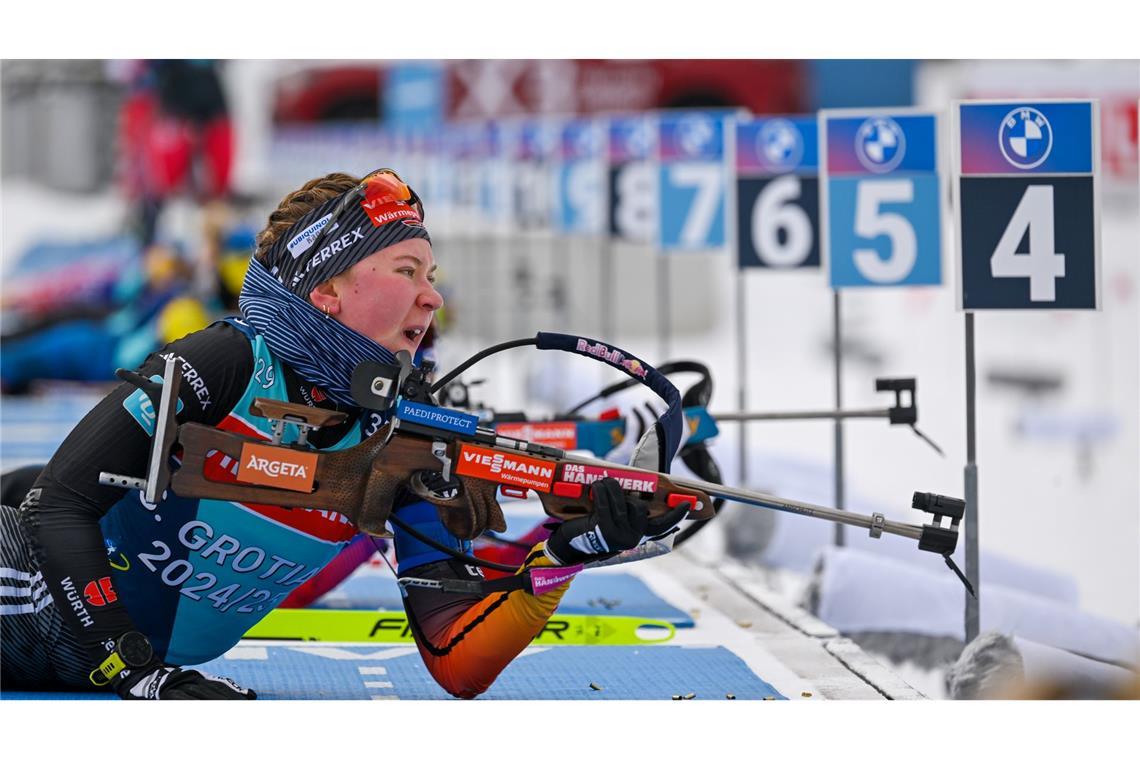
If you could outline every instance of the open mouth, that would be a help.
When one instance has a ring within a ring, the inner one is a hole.
[[[414,342],[420,338],[425,333],[425,328],[409,328],[404,331],[404,335],[409,341]]]

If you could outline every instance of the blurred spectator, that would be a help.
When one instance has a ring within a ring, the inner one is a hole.
[[[128,84],[128,93],[122,108],[120,127],[120,145],[122,178],[126,195],[135,205],[137,233],[144,248],[154,242],[159,217],[167,200],[188,185],[197,199],[203,202],[225,198],[229,188],[233,149],[233,137],[226,98],[219,75],[219,63],[209,60],[140,60],[112,67],[110,74]]]
[[[35,380],[63,380],[93,382],[114,382],[116,367],[136,367],[152,352],[163,345],[206,326],[212,320],[204,304],[189,294],[191,269],[171,246],[156,244],[146,250],[143,270],[135,277],[125,276],[118,285],[120,306],[108,314],[76,314],[71,318],[60,317],[0,338],[0,383],[5,393],[26,392]]]

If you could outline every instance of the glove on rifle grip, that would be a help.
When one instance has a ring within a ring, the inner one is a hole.
[[[385,472],[377,460],[370,471],[363,498],[350,518],[362,532],[378,536],[387,535],[385,524],[391,512],[397,492],[404,484],[404,479],[398,475]]]

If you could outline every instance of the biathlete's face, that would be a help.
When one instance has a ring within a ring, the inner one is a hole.
[[[342,323],[392,351],[407,350],[414,355],[430,325],[435,311],[442,307],[443,299],[434,287],[436,266],[430,244],[425,240],[416,238],[402,241],[374,253],[312,291],[309,296],[314,305]]]

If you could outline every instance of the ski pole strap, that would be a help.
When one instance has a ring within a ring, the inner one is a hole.
[[[683,415],[680,395],[677,389],[665,376],[652,366],[635,356],[600,341],[559,333],[538,332],[534,343],[539,350],[557,350],[586,355],[619,369],[657,394],[667,405],[667,409],[657,420],[663,433],[664,459],[666,469],[676,453],[681,439]]]

